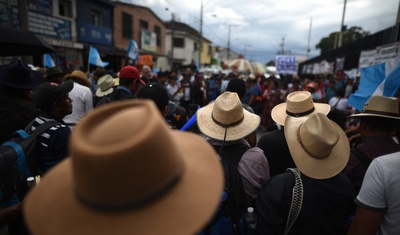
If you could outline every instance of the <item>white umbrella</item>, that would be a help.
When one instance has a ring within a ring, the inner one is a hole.
[[[254,68],[251,63],[251,62],[242,58],[238,58],[227,62],[226,64],[230,69],[238,71],[250,73],[254,73]]]

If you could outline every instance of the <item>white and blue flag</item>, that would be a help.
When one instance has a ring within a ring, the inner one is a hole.
[[[44,54],[44,63],[45,67],[50,68],[55,67],[55,63],[50,55],[51,54]]]
[[[394,64],[388,61],[384,63],[374,65],[361,69],[360,74],[360,84],[358,89],[355,93],[350,95],[348,102],[359,111],[362,111],[365,103],[367,102],[372,95],[379,95],[389,97],[395,97],[398,90],[400,86],[400,64]]]
[[[89,64],[91,64],[100,67],[105,67],[110,63],[108,62],[103,62],[101,59],[100,55],[97,50],[97,49],[91,46],[90,45],[89,56]]]
[[[139,49],[136,42],[134,41],[136,40],[131,39],[127,53],[127,57],[136,61],[140,60],[139,59]]]

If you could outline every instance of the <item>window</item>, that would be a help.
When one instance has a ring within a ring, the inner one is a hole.
[[[197,42],[194,42],[194,50],[197,51],[198,50],[198,46]]]
[[[132,28],[132,16],[126,13],[123,13],[122,16],[122,36],[125,38],[132,38],[133,31]]]
[[[143,29],[148,29],[148,22],[143,20],[140,20],[140,28]]]
[[[71,0],[59,0],[59,15],[72,18],[72,4]]]
[[[161,46],[161,28],[159,26],[155,26],[154,29],[156,36],[156,42],[157,46]]]
[[[184,39],[182,38],[173,38],[173,43],[174,47],[180,48],[184,48]]]
[[[98,26],[102,26],[102,22],[101,13],[97,11],[93,10],[92,10],[90,14],[91,18],[91,23],[94,25]]]
[[[209,45],[208,48],[208,55],[211,55],[212,53],[212,46]]]

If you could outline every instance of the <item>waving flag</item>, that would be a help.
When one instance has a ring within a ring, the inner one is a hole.
[[[131,39],[127,53],[127,57],[136,61],[140,60],[139,59],[139,50],[136,42],[134,41],[136,40]]]
[[[96,48],[90,46],[89,55],[89,64],[91,64],[100,67],[105,67],[109,64],[108,62],[104,62],[102,61],[100,56]]]
[[[49,68],[54,67],[55,67],[55,64],[52,58],[49,54],[44,54],[44,63],[45,67]]]
[[[396,96],[397,91],[400,86],[400,64],[395,65],[389,62],[379,64],[367,67],[361,69],[360,75],[360,85],[357,91],[349,97],[348,102],[359,111],[362,111],[364,105],[369,99],[373,95],[380,95],[389,97],[392,96]]]

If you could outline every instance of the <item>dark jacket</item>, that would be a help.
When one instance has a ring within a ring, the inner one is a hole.
[[[302,234],[306,235],[313,234],[343,234],[348,225],[348,220],[353,210],[355,195],[351,182],[346,176],[341,173],[329,179],[313,179],[301,174],[301,178],[303,186],[303,203],[298,217],[288,234]],[[272,178],[266,182],[261,189],[256,202],[257,214],[257,226],[258,234],[284,234],[292,199],[292,191],[295,184],[295,178],[293,172],[287,171]]]
[[[34,102],[30,99],[21,91],[13,90],[9,90],[4,87],[3,86],[0,90],[0,144],[10,139],[12,135],[16,130],[23,129],[39,114],[40,110],[36,108]]]

